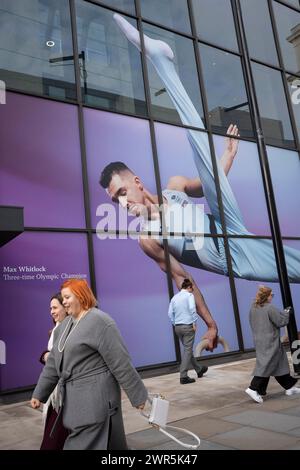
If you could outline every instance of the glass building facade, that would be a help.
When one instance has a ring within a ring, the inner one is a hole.
[[[163,245],[164,269],[142,251],[138,241],[141,223],[117,207],[114,213],[106,191],[99,184],[100,171],[111,162],[122,161],[140,178],[144,187],[162,203],[165,190],[176,177],[194,180],[202,176],[195,160],[195,152],[191,140],[201,141],[209,153],[213,183],[201,199],[190,193],[192,202],[204,204],[204,210],[219,220],[219,229],[206,231],[203,238],[213,245],[222,247],[222,270],[184,266],[200,289],[230,351],[225,353],[219,345],[214,354],[235,354],[254,348],[248,318],[249,307],[259,284],[266,283],[272,286],[278,308],[284,304],[275,261],[280,271],[286,267],[276,254],[279,236],[283,246],[296,321],[300,325],[300,268],[293,256],[300,252],[299,200],[300,192],[300,2],[296,0],[29,0],[0,0],[0,81],[6,91],[5,104],[0,104],[0,204],[24,206],[25,232],[2,248],[0,288],[3,307],[0,319],[0,339],[6,342],[7,365],[0,368],[0,391],[29,386],[35,383],[40,369],[36,361],[47,340],[47,331],[51,326],[48,311],[48,300],[66,277],[77,276],[87,278],[97,296],[100,307],[116,320],[136,366],[145,369],[178,362],[180,351],[167,316],[169,298],[177,291],[172,274],[172,233]],[[156,67],[148,60],[145,39],[137,49],[125,36],[114,17],[117,12],[142,34],[168,44],[174,53],[175,70],[200,120],[184,119]],[[277,272],[268,277],[257,267],[255,276],[240,266],[246,254],[237,250],[247,240],[247,252],[254,253],[262,246],[267,246],[269,261]],[[227,198],[222,185],[224,171],[239,207],[246,230],[232,230]],[[234,144],[225,136],[231,123],[238,127],[238,151],[228,169],[224,163],[229,147]],[[256,131],[255,106],[259,112],[262,133]],[[205,331],[202,321],[195,338],[198,343]],[[267,154],[265,161],[260,144],[262,134]],[[274,234],[274,213],[280,222]],[[270,184],[274,197],[269,197]]]

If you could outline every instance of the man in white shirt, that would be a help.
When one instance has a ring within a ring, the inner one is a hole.
[[[192,282],[188,279],[184,279],[180,291],[171,299],[168,312],[168,315],[172,323],[175,327],[175,331],[184,348],[184,351],[180,368],[180,383],[183,384],[194,383],[195,379],[188,377],[188,369],[192,366],[195,370],[199,378],[209,369],[205,366],[199,366],[193,355],[193,347],[195,335],[197,318],[199,318],[197,314]]]

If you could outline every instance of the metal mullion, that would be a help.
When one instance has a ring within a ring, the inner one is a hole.
[[[77,26],[76,21],[76,17],[75,0],[69,0],[70,12],[71,20],[72,40],[74,60],[75,78],[78,103],[77,105],[78,113],[78,120],[81,158],[83,191],[86,227],[91,229],[91,213],[88,178],[87,165],[87,161],[84,126],[83,105],[81,86],[80,70],[80,66],[78,54]],[[88,254],[90,274],[91,286],[95,296],[97,297],[97,289],[95,271],[95,265],[93,243],[92,233],[88,230],[87,234]]]
[[[230,251],[227,236],[226,224],[222,197],[219,179],[217,163],[213,140],[213,135],[209,118],[208,101],[207,103],[206,91],[204,83],[202,68],[197,38],[193,42],[196,61],[196,64],[202,97],[203,109],[208,131],[208,139],[214,175],[214,179],[222,228],[222,231],[225,236],[223,237],[229,278],[230,287],[232,299],[234,316],[235,320],[238,343],[240,351],[244,350],[243,338],[236,293],[233,277],[233,272],[232,268]],[[191,24],[191,28],[196,38],[195,30],[196,31],[195,19],[193,14],[193,10],[191,0],[187,0]]]
[[[264,62],[258,59],[251,56],[250,55],[251,62],[267,67],[279,72],[282,72],[282,70],[280,66],[276,66],[276,65]]]
[[[137,16],[124,10],[119,9],[116,7],[110,6],[100,1],[99,2],[96,0],[80,0],[91,4],[92,4],[96,6],[100,6],[102,8],[119,13],[121,15],[125,15],[130,17],[133,19],[137,20]]]
[[[293,10],[300,13],[300,4],[299,7],[295,7],[295,6],[289,3],[279,0],[275,0],[276,2]]]
[[[6,88],[6,92],[14,93],[19,94],[26,96],[31,96],[48,100],[53,101],[69,104],[75,106],[79,103],[78,102],[77,98],[73,100],[69,100],[64,98],[48,96],[49,95],[42,94],[36,93],[38,92],[23,90],[17,89],[7,86]]]
[[[276,46],[280,65],[282,70],[281,72],[286,100],[294,137],[295,142],[298,149],[300,148],[300,140],[298,135],[298,131],[295,119],[294,112],[292,105],[286,77],[286,73],[282,54],[280,44],[278,32],[273,7],[271,0],[268,0],[268,3],[273,31]]]
[[[255,130],[256,126],[255,125],[254,112],[251,100],[251,96],[247,75],[247,71],[245,65],[244,57],[242,54],[241,63],[242,71],[244,82],[249,108],[249,113],[252,125],[253,139],[254,139],[256,143],[257,141],[255,134]],[[234,21],[236,27],[236,31],[237,39],[240,51],[242,52],[241,34],[239,26],[237,13],[236,8],[236,6],[234,0],[231,0],[231,5],[233,13]]]
[[[284,253],[282,240],[274,193],[267,153],[266,146],[262,129],[260,114],[254,85],[254,81],[244,27],[242,11],[239,0],[233,0],[235,3],[241,43],[243,49],[244,55],[245,66],[247,70],[247,75],[249,86],[249,90],[251,94],[251,99],[254,115],[258,140],[258,151],[263,180],[272,236],[277,269],[283,302],[285,306],[293,306],[292,299]],[[291,349],[292,353],[298,350],[292,346],[293,342],[298,339],[297,326],[295,316],[292,312],[288,326],[289,339],[291,344]],[[293,366],[296,373],[300,373],[300,365],[294,363]]]
[[[211,42],[210,42],[198,37],[197,37],[193,39],[195,39],[201,44],[217,49],[223,52],[224,52],[240,57],[242,56],[240,52],[229,49],[226,48]]]
[[[144,40],[143,25],[139,0],[135,0],[136,11],[138,18],[137,22],[141,41],[141,58],[146,102],[146,105],[149,117],[149,124],[151,143],[155,177],[159,203],[160,207],[163,207],[163,203],[162,188],[160,178],[158,155],[156,141],[154,122],[151,113],[151,104],[150,87],[148,73]],[[170,255],[167,240],[163,237],[164,256],[166,264],[166,273],[169,297],[171,299],[174,295],[171,272]],[[173,335],[176,359],[179,363],[181,360],[181,356],[179,340],[173,327]],[[160,215],[160,220],[162,225],[163,233],[166,233],[166,226],[164,214],[164,211],[159,211]]]

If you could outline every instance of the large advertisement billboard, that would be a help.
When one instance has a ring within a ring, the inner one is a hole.
[[[238,351],[243,341],[245,348],[254,346],[247,316],[259,283],[268,283],[273,289],[277,306],[281,306],[278,276],[256,142],[241,140],[238,121],[229,125],[227,138],[216,134],[210,139],[199,113],[200,103],[192,103],[177,70],[181,68],[173,64],[173,52],[167,44],[146,38],[145,44],[152,80],[155,74],[159,80],[160,92],[167,97],[176,113],[176,125],[155,122],[153,128],[148,120],[85,107],[83,113],[85,153],[81,156],[77,110],[75,106],[9,93],[6,107],[0,108],[3,125],[0,129],[0,147],[2,163],[0,175],[0,203],[24,206],[26,232],[2,249],[0,289],[4,300],[3,314],[0,319],[1,339],[7,343],[7,364],[1,370],[1,388],[8,389],[30,385],[36,381],[40,366],[37,362],[32,365],[46,341],[45,336],[51,325],[48,315],[40,316],[38,312],[47,310],[51,294],[58,290],[66,274],[89,278],[90,263],[93,263],[99,306],[113,317],[118,324],[135,366],[142,367],[173,362],[176,358],[172,325],[168,318],[169,290],[172,279],[174,294],[180,289],[183,279],[190,277],[195,285],[194,293],[198,314],[207,319],[207,312],[213,317],[225,342],[227,351]],[[269,147],[268,154],[283,237],[299,237],[299,223],[295,215],[296,208],[295,195],[299,162],[295,152]],[[300,251],[298,241],[284,240],[284,251],[295,304],[300,280]],[[139,38],[132,27],[117,16],[117,24],[134,47],[139,48]],[[202,320],[197,328],[196,343],[207,333]],[[91,227],[87,227],[85,212],[90,210]],[[88,193],[89,206],[84,207],[84,190]],[[88,246],[86,235],[92,232],[93,243]],[[285,176],[293,181],[287,192]],[[220,343],[214,352],[223,353]],[[82,168],[88,170],[83,179]],[[19,353],[23,359],[18,363]]]

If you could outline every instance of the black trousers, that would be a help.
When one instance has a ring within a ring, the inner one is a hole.
[[[258,394],[262,395],[266,395],[266,392],[270,377],[262,377],[254,376],[249,387],[251,389],[255,391],[257,391]],[[286,374],[286,375],[279,376],[275,376],[276,381],[286,390],[291,388],[292,387],[297,383],[297,379],[293,378],[290,374]]]

